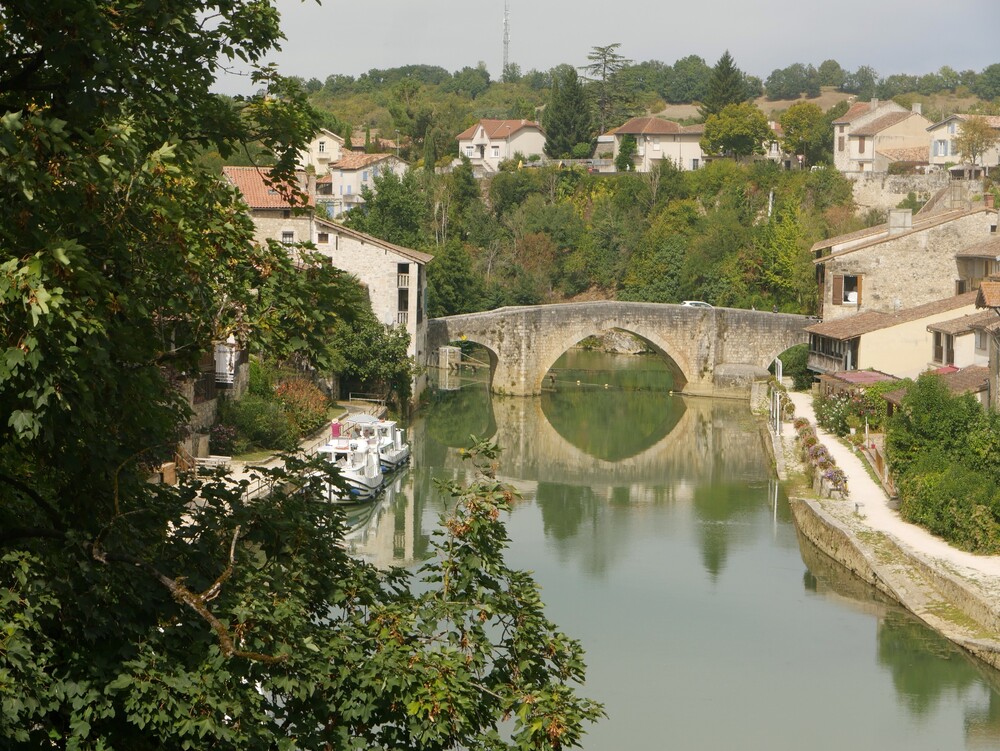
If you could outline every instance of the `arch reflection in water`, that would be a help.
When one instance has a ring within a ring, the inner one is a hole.
[[[539,399],[495,399],[492,418],[504,449],[499,474],[526,493],[509,518],[510,561],[535,573],[549,617],[585,645],[589,667],[587,693],[607,703],[610,719],[594,728],[584,741],[586,751],[658,747],[789,751],[851,748],[1000,750],[1000,697],[994,679],[827,559],[827,570],[797,540],[784,497],[775,498],[768,455],[757,422],[742,403],[690,399],[672,432],[643,451],[616,464],[589,454],[548,422]],[[432,404],[413,426],[414,463],[392,509],[385,512],[369,539],[371,560],[414,566],[423,556],[440,512],[452,501],[433,492],[434,477],[464,477],[469,465],[434,437],[451,435],[459,440],[489,418],[486,393],[446,404],[475,404],[476,414],[450,414],[430,432],[439,404]],[[663,466],[643,465],[650,454]]]

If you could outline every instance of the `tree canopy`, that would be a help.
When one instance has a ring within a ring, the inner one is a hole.
[[[204,148],[226,155],[254,140],[273,158],[276,191],[319,122],[296,85],[264,67],[254,73],[262,94],[230,101],[209,91],[217,73],[237,60],[257,67],[281,39],[276,8],[258,0],[189,0],[153,5],[114,0],[2,4],[0,43],[0,234],[0,416],[0,744],[5,748],[149,749],[490,748],[554,749],[578,746],[583,723],[600,715],[600,708],[575,694],[584,669],[580,647],[545,619],[536,585],[502,560],[505,538],[500,515],[514,495],[491,475],[496,449],[481,443],[471,452],[486,459],[472,487],[444,486],[456,512],[432,562],[418,575],[379,572],[343,552],[343,516],[321,500],[326,482],[338,482],[328,464],[290,459],[284,467],[260,472],[275,491],[253,499],[223,477],[190,477],[177,487],[148,482],[152,469],[171,456],[190,415],[180,390],[218,339],[232,335],[246,346],[323,367],[332,359],[332,332],[349,322],[362,298],[358,284],[300,249],[256,244],[245,204],[202,161]],[[366,375],[390,380],[393,370]]]
[[[1000,134],[989,123],[985,118],[978,116],[973,116],[965,119],[959,124],[958,133],[954,143],[959,153],[971,164],[981,162],[983,155],[1000,141]]]
[[[712,70],[699,112],[703,118],[718,114],[727,106],[731,104],[740,104],[750,98],[745,74],[736,65],[727,49]]]
[[[550,100],[543,114],[542,124],[546,134],[545,153],[551,158],[563,158],[572,156],[576,148],[581,144],[589,146],[592,136],[590,112],[585,93],[580,83],[576,70],[568,66],[564,66],[554,75]]]
[[[765,144],[769,142],[773,136],[765,115],[751,103],[729,104],[717,115],[712,115],[706,120],[704,135],[701,141],[702,148],[708,153],[730,155],[737,157],[744,157],[764,152]]]

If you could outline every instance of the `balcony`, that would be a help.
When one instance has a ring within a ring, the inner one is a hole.
[[[844,364],[844,360],[842,356],[827,355],[812,351],[808,353],[807,369],[821,373],[834,373],[845,369]]]
[[[404,274],[400,273],[401,274],[397,274],[397,288],[407,288],[411,285],[409,284],[410,276],[408,273]]]
[[[404,326],[408,325],[408,311],[398,311],[397,316],[397,324]]]

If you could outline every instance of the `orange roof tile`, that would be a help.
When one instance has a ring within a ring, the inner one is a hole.
[[[977,308],[991,308],[995,309],[1000,308],[1000,282],[996,281],[982,281],[975,302]]]
[[[844,115],[837,119],[833,124],[846,124],[869,112],[871,107],[870,102],[855,102]]]
[[[823,322],[806,327],[806,332],[838,340],[846,340],[855,338],[871,332],[918,320],[922,318],[973,304],[976,299],[976,292],[970,292],[891,313],[871,311]]]
[[[289,209],[303,205],[298,202],[294,204],[288,199],[292,194],[293,186],[287,185],[269,184],[270,168],[264,167],[223,166],[223,174],[227,181],[239,190],[248,206],[252,209]],[[313,205],[311,196],[306,205]]]
[[[388,159],[394,158],[394,154],[382,153],[364,153],[350,152],[343,155],[341,159],[330,165],[330,169],[351,170],[361,169]]]
[[[456,136],[456,140],[469,140],[475,135],[479,127],[482,126],[488,138],[492,140],[504,140],[521,130],[527,128],[534,128],[544,133],[539,123],[523,119],[518,120],[512,119],[499,120],[495,119],[483,119]]]

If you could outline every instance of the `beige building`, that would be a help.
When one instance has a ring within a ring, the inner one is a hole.
[[[963,114],[955,114],[927,128],[931,140],[928,159],[930,164],[941,166],[959,164],[970,161],[964,157],[957,148],[956,139],[960,134],[962,123],[972,116]],[[982,166],[991,167],[1000,165],[1000,116],[981,116],[996,132],[998,141],[976,162]]]
[[[845,115],[834,122],[834,166],[843,173],[885,172],[892,161],[909,161],[912,156],[923,157],[930,145],[930,135],[926,130],[932,123],[921,114],[920,104],[914,104],[912,110],[908,110],[893,102],[880,102],[878,99],[853,104]]]
[[[340,136],[326,129],[320,129],[310,142],[306,149],[300,152],[297,163],[297,169],[306,170],[311,166],[317,176],[321,176],[327,174],[330,165],[340,160],[345,152],[345,140]]]
[[[815,324],[805,329],[810,336],[808,362],[809,369],[821,373],[872,369],[901,378],[914,378],[921,373],[947,363],[935,359],[935,343],[941,340],[932,328],[975,313],[976,292],[972,292],[939,300],[894,312],[872,311]],[[970,365],[978,361],[969,352]]]
[[[501,162],[512,158],[517,154],[527,157],[544,155],[545,135],[543,130],[537,122],[525,120],[506,120],[484,119],[457,135],[459,154],[468,158],[476,172],[490,174],[497,171]]]
[[[891,313],[975,289],[981,279],[978,270],[959,254],[966,249],[996,238],[997,212],[986,207],[969,210],[953,210],[914,218],[909,210],[892,210],[887,223],[851,234],[830,238],[813,245],[819,290],[820,312],[825,322],[869,311]]]
[[[346,152],[336,163],[330,163],[327,175],[317,178],[316,204],[323,208],[329,217],[336,217],[365,202],[362,195],[364,187],[375,191],[374,178],[389,170],[401,178],[408,169],[407,163],[392,154],[372,154],[360,152]]]
[[[684,170],[696,170],[705,164],[705,156],[700,145],[700,140],[704,134],[704,125],[683,126],[675,122],[655,117],[638,117],[630,120],[607,133],[614,138],[613,158],[617,159],[621,149],[622,142],[627,135],[635,138],[637,150],[633,160],[635,172],[649,172],[653,165],[663,160],[670,160],[678,168]]]
[[[255,225],[255,238],[259,243],[273,240],[285,243],[311,242],[318,252],[328,257],[334,266],[355,276],[366,288],[374,315],[386,326],[400,326],[406,330],[410,338],[408,353],[415,363],[425,362],[424,348],[427,328],[426,305],[426,264],[433,260],[431,255],[392,244],[316,216],[312,202],[302,211],[296,211],[280,192],[266,183],[267,170],[250,167],[224,167],[224,175],[229,182],[241,191]],[[426,375],[421,374],[414,379],[412,396],[417,397],[426,385]]]

